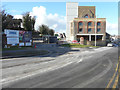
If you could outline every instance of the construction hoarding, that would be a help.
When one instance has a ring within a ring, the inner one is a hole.
[[[32,32],[30,31],[25,31],[13,30],[5,29],[5,33],[7,38],[7,45],[14,46],[18,46],[16,45],[21,46],[31,46],[32,44]]]

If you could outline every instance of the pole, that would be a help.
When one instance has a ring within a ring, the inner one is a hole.
[[[95,47],[96,45],[96,31],[97,27],[96,29],[97,23],[97,17],[95,20]]]

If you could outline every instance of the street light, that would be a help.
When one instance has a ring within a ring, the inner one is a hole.
[[[95,19],[95,47],[96,45],[96,37],[97,25],[97,16]]]

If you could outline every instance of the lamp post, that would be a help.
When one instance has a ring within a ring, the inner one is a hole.
[[[95,18],[95,47],[96,45],[96,35],[97,27],[96,29],[97,23],[97,18]]]

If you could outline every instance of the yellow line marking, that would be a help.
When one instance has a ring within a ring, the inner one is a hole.
[[[120,65],[119,61],[120,63],[120,57],[119,55],[118,67],[118,73],[116,77],[115,81],[112,88],[114,88],[111,90],[115,90],[116,87],[118,83],[118,79],[120,70],[119,63]]]
[[[117,73],[118,65],[118,63],[114,74],[111,79],[106,88],[109,88],[114,78],[116,73]]]
[[[116,88],[118,81],[118,76],[120,75],[117,75],[115,81],[115,82],[112,88]]]

